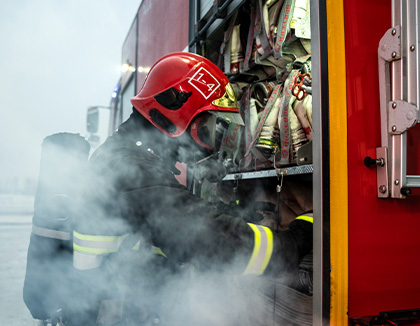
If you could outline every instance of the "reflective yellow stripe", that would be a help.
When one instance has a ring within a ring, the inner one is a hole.
[[[267,236],[267,248],[263,262],[263,265],[261,266],[260,273],[261,274],[264,272],[271,258],[271,257],[273,250],[273,235],[271,229],[270,229],[267,227],[262,226],[262,227],[265,231]]]
[[[309,222],[313,224],[313,217],[311,216],[302,215],[297,217],[296,216],[296,220],[303,220]]]
[[[78,252],[88,254],[98,255],[112,253],[118,251],[118,247],[112,248],[92,248],[80,246],[74,243],[73,244],[73,249]]]
[[[249,223],[248,224],[254,232],[254,247],[252,255],[250,260],[243,274],[261,275],[265,270],[270,260],[272,254],[273,248],[273,237],[272,232],[269,228],[262,226]]]
[[[132,250],[137,251],[141,250],[140,249],[141,240],[140,242],[140,240],[133,246]]]
[[[106,254],[118,251],[119,248],[122,242],[128,235],[128,233],[120,236],[114,236],[92,235],[87,235],[83,234],[73,231],[73,248],[76,252],[94,255]]]
[[[125,238],[129,235],[128,233],[123,235],[117,236],[89,235],[83,234],[73,231],[73,264],[76,269],[81,270],[90,270],[98,267],[101,265],[102,259],[105,255],[116,252],[118,251],[121,244]]]
[[[113,236],[93,235],[87,235],[79,233],[75,231],[73,231],[73,236],[77,238],[82,240],[99,241],[117,241],[122,239],[129,235],[128,234],[128,233],[121,236]]]
[[[167,258],[167,257],[163,251],[158,247],[152,246],[151,251],[152,253],[163,256],[163,257]]]

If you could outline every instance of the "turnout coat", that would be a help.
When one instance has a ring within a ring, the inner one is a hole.
[[[73,238],[74,248],[74,267],[78,274],[76,290],[82,299],[78,308],[77,316],[89,316],[90,320],[102,323],[120,323],[129,320],[146,323],[152,318],[173,325],[194,321],[198,325],[213,324],[236,324],[239,315],[244,316],[248,303],[235,299],[234,293],[238,294],[238,282],[247,282],[259,275],[272,280],[296,270],[303,257],[312,251],[312,222],[307,218],[294,220],[287,231],[274,232],[267,227],[247,222],[242,218],[228,215],[221,205],[213,205],[194,195],[175,179],[173,161],[164,158],[149,145],[154,143],[139,133],[141,116],[135,110],[132,115],[90,158],[88,184],[79,199]],[[268,294],[264,296],[273,304],[273,298]],[[212,314],[204,313],[210,307]]]

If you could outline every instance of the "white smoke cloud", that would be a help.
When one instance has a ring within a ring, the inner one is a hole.
[[[76,0],[68,1],[46,0],[17,0],[15,1],[0,1],[0,99],[0,181],[2,193],[13,190],[16,185],[7,185],[17,179],[20,184],[26,182],[27,178],[34,179],[38,177],[40,163],[41,145],[43,138],[53,133],[65,131],[79,133],[85,133],[86,108],[91,105],[108,105],[112,91],[120,75],[121,48],[141,0]],[[3,255],[2,271],[0,300],[4,306],[0,318],[0,325],[31,325],[25,318],[29,312],[22,302],[22,289],[26,252],[27,248],[22,249],[29,239],[25,238],[15,229],[11,229],[7,238],[3,239]],[[16,215],[0,215],[1,219],[16,220],[23,217]],[[13,246],[14,241],[18,241],[20,245]],[[31,190],[24,194],[34,194]]]
[[[141,0],[118,1],[114,0],[65,1],[45,0],[0,1],[0,41],[1,45],[0,60],[0,96],[1,100],[0,117],[0,176],[37,176],[42,139],[50,134],[63,131],[81,133],[85,133],[86,110],[89,105],[108,105],[112,91],[120,75],[121,47]]]
[[[139,325],[155,322],[164,325],[267,325],[274,319],[280,322],[298,317],[299,325],[308,325],[311,317],[312,298],[284,285],[292,282],[281,274],[258,277],[241,275],[249,259],[249,240],[241,238],[241,234],[230,234],[227,229],[236,224],[226,216],[212,215],[217,209],[213,206],[208,206],[185,190],[158,186],[165,185],[171,175],[166,172],[167,166],[151,154],[146,154],[146,161],[141,160],[144,169],[161,165],[162,175],[140,173],[134,163],[139,158],[135,155],[115,155],[115,151],[105,152],[95,165],[101,179],[97,180],[80,176],[78,163],[72,164],[73,155],[69,155],[69,145],[52,155],[57,161],[48,158],[41,162],[41,184],[39,201],[35,213],[37,223],[47,222],[46,217],[52,221],[66,211],[66,206],[52,207],[53,201],[47,196],[59,192],[69,193],[69,216],[75,219],[65,220],[62,226],[70,231],[73,226],[81,233],[119,235],[129,232],[130,236],[124,240],[117,254],[105,255],[98,269],[77,271],[72,268],[71,242],[68,243],[70,251],[61,250],[59,255],[51,254],[51,241],[36,248],[45,260],[40,265],[40,270],[31,269],[37,300],[29,297],[27,302],[35,304],[47,299],[48,307],[59,307],[60,301],[73,324],[81,324],[75,319],[91,313],[93,319],[97,318],[100,302],[106,300],[108,307],[113,300],[122,300],[127,325]],[[150,244],[160,247],[166,256],[151,254]],[[244,216],[250,219],[257,209],[251,205]],[[131,248],[140,240],[140,251],[135,251]],[[224,236],[221,230],[225,230],[230,235]],[[100,166],[109,160],[113,163]],[[136,149],[134,139],[131,146]]]
[[[43,0],[19,0],[0,2],[0,43],[2,47],[0,61],[0,93],[2,100],[0,138],[0,177],[6,175],[23,175],[38,176],[42,139],[48,135],[59,132],[84,133],[86,108],[91,105],[107,105],[112,89],[120,74],[119,67],[122,44],[140,1],[124,1],[125,9],[121,8],[121,0],[81,0],[65,1]],[[78,277],[69,265],[69,256],[63,255],[52,265],[45,265],[53,271],[46,284],[56,281],[61,285],[54,288],[60,298],[65,298],[71,309],[78,312],[91,309],[97,314],[99,307],[84,305],[106,294],[128,297],[126,308],[133,310],[133,324],[139,324],[144,319],[156,317],[170,325],[184,324],[185,320],[194,325],[254,325],[276,315],[271,301],[274,288],[279,290],[279,298],[282,288],[279,280],[269,278],[257,279],[237,276],[244,259],[239,259],[240,265],[233,264],[221,270],[215,262],[206,262],[203,256],[194,260],[178,261],[172,271],[168,266],[159,269],[159,257],[148,255],[141,256],[129,250],[116,261],[104,262],[100,272],[84,273]],[[171,226],[170,242],[175,246],[166,246],[169,258],[172,249],[174,255],[186,254],[195,248],[186,247],[186,232],[195,237],[202,236],[202,244],[213,245],[205,236],[205,228],[197,211],[198,218],[178,226],[168,221]],[[83,215],[87,222],[100,220],[102,229],[131,229],[132,225],[106,218],[108,211],[93,206],[89,214]],[[96,195],[107,200],[112,188],[96,187]],[[162,201],[156,200],[161,209],[184,204],[179,202]],[[72,209],[78,211],[82,206],[72,201]],[[83,189],[88,186],[79,180],[76,188]],[[70,176],[76,170],[69,164],[68,168]],[[171,213],[160,210],[161,216],[166,217]],[[41,253],[51,249],[48,245],[40,249]],[[58,272],[60,266],[67,266],[62,274]],[[179,152],[189,152],[190,148],[183,148]],[[45,288],[38,288],[41,293],[47,293]],[[181,250],[176,243],[184,244]],[[134,181],[138,175],[132,175]],[[38,276],[46,276],[40,272]]]

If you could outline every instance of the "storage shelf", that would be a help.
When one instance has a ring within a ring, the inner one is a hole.
[[[231,17],[234,12],[238,10],[238,8],[244,5],[249,0],[227,0],[218,8],[214,7],[214,0],[197,0],[190,2],[190,6],[200,9],[199,17],[193,22],[193,26],[199,26],[195,33],[189,40],[189,46],[190,48],[202,42],[202,40],[211,38],[217,30],[221,29]],[[218,11],[224,8],[222,12]],[[203,27],[199,24],[203,24]]]
[[[222,181],[232,181],[240,179],[242,180],[247,179],[251,179],[270,178],[280,176],[289,176],[294,175],[309,174],[313,173],[313,165],[312,164],[308,165],[294,166],[281,168],[266,170],[256,171],[231,173],[225,176]]]

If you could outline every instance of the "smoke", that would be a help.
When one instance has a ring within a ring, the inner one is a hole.
[[[120,76],[121,47],[140,3],[140,0],[128,0],[121,2],[113,0],[69,1],[37,0],[0,1],[0,41],[3,50],[0,57],[0,69],[2,77],[0,81],[0,93],[2,100],[0,138],[0,177],[20,176],[36,178],[39,169],[40,147],[43,138],[51,134],[62,131],[85,133],[86,107],[93,105],[106,105],[110,100],[112,91]]]
[[[87,176],[83,158],[78,159],[68,146],[53,149],[53,156],[40,160],[40,143],[44,137],[59,131],[84,132],[85,109],[90,105],[105,104],[119,75],[120,51],[123,39],[139,2],[135,1],[122,20],[116,12],[122,9],[112,1],[85,1],[60,2],[44,0],[1,2],[1,41],[4,49],[1,62],[2,78],[0,88],[3,96],[0,174],[39,176],[33,225],[70,234],[74,229],[84,234],[131,235],[124,239],[118,252],[101,256],[99,269],[74,270],[72,240],[59,240],[32,234],[28,257],[25,301],[35,318],[51,317],[59,308],[75,326],[87,316],[96,321],[103,301],[111,308],[113,299],[122,302],[127,325],[157,322],[168,325],[247,325],[268,324],[278,311],[285,311],[281,298],[283,280],[272,276],[257,277],[241,276],[249,258],[250,248],[239,250],[247,240],[229,233],[229,215],[238,217],[234,224],[241,221],[258,222],[263,217],[256,211],[265,208],[253,203],[256,199],[222,208],[216,198],[222,193],[226,202],[234,201],[233,187],[226,189],[209,182],[208,187],[216,205],[202,203],[175,186],[165,190],[168,182],[173,186],[176,182],[166,163],[162,163],[151,154],[142,163],[147,169],[138,174],[136,157],[123,156],[120,163],[111,157],[119,155],[117,147],[107,158],[98,158],[97,171]],[[188,141],[178,143],[175,158],[172,154],[174,147],[169,141],[161,149],[155,136],[151,135],[143,142],[165,160],[183,160],[196,162],[209,154],[200,152]],[[198,180],[216,181],[209,172],[220,178],[224,170],[216,171],[217,165],[201,166]],[[152,244],[162,249],[165,256],[150,253]],[[105,60],[111,51],[116,59]],[[252,196],[237,193],[242,199]],[[132,249],[140,241],[139,251]],[[118,310],[111,317],[118,318]]]
[[[291,280],[284,272],[286,266],[279,266],[262,277],[242,275],[249,260],[253,247],[253,235],[245,222],[259,223],[264,217],[260,211],[273,211],[276,204],[264,202],[266,185],[244,187],[239,195],[247,200],[239,205],[233,203],[227,206],[220,202],[208,203],[179,186],[168,164],[166,151],[158,146],[160,139],[155,136],[142,134],[141,143],[137,133],[132,134],[129,124],[119,128],[119,132],[91,157],[91,165],[86,164],[88,149],[80,136],[65,134],[44,140],[34,217],[34,225],[70,233],[74,230],[84,235],[125,236],[117,252],[98,255],[96,268],[74,269],[72,240],[59,240],[32,235],[28,255],[28,264],[25,285],[25,302],[35,318],[46,319],[60,309],[70,325],[81,325],[90,322],[131,325],[265,325],[297,319],[299,325],[309,325],[311,319],[312,297],[290,287]],[[186,142],[180,142],[176,148],[178,153],[183,156],[194,148]],[[230,192],[211,183],[222,195]],[[153,152],[145,145],[154,144]],[[52,146],[48,146],[48,140],[54,140]],[[73,142],[63,139],[67,135]],[[226,194],[227,202],[233,199]]]

